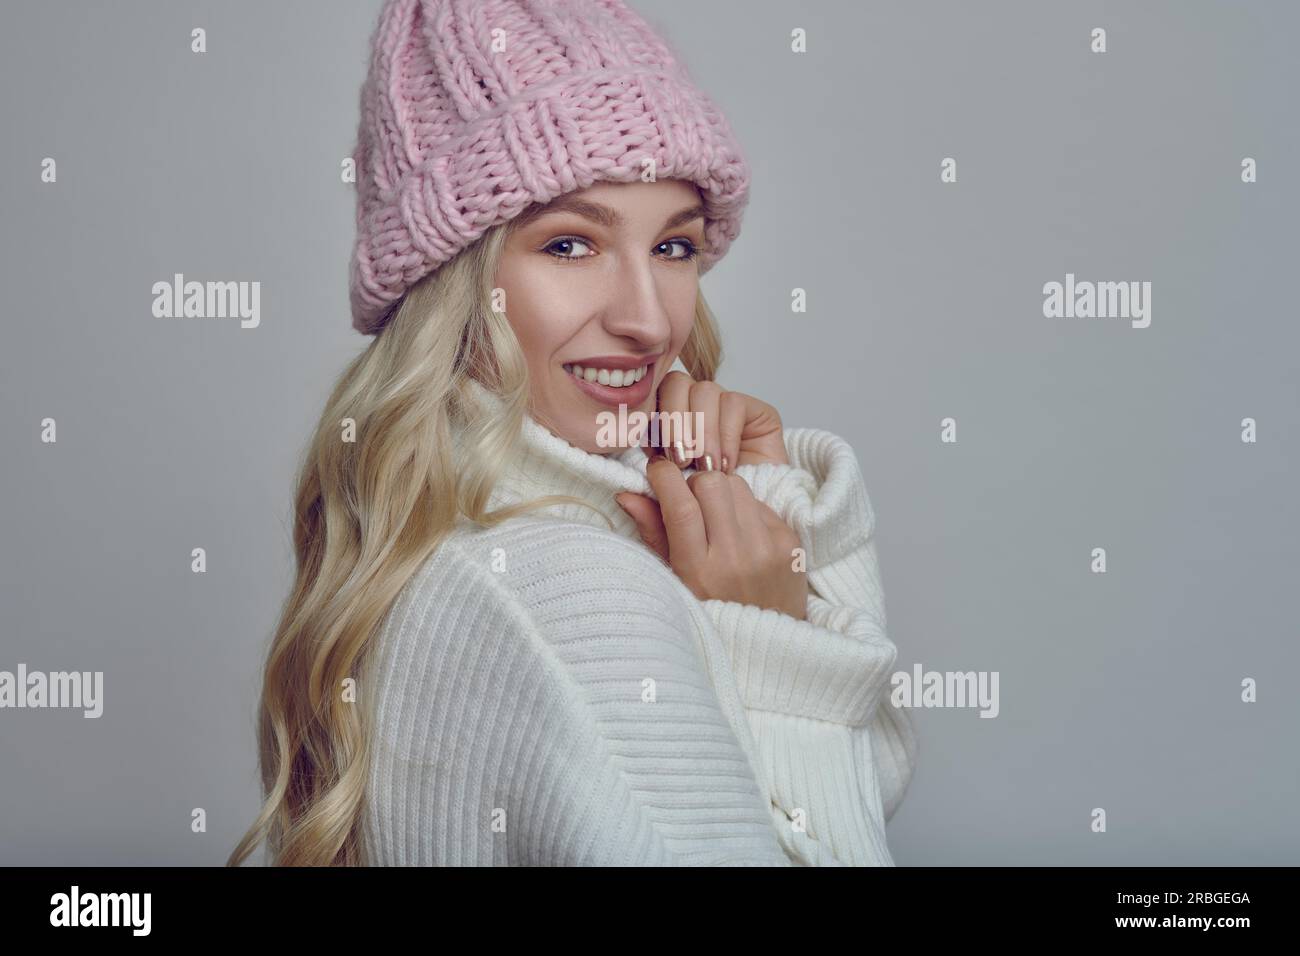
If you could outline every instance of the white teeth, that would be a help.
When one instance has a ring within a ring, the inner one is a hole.
[[[585,368],[579,365],[564,365],[565,370],[577,377],[589,382],[595,382],[613,387],[628,387],[640,381],[649,369],[647,365],[634,370]]]

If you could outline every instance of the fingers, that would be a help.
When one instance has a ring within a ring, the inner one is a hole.
[[[725,391],[714,381],[695,381],[690,388],[690,444],[686,447],[690,456],[687,462],[699,469],[706,469],[706,464],[717,470],[719,466],[721,455],[721,443],[719,435],[719,418],[720,400]],[[709,456],[708,462],[703,458]]]
[[[690,388],[694,381],[690,376],[683,372],[676,370],[672,370],[665,375],[659,386],[659,409],[664,411],[689,407],[689,396]]]
[[[697,471],[685,481],[699,504],[710,550],[734,554],[741,542],[735,501],[730,478],[718,471],[704,472]]]
[[[667,539],[669,556],[673,567],[682,570],[689,570],[707,557],[708,541],[701,508],[680,470],[673,462],[663,456],[656,456],[647,463],[646,476],[658,499],[660,515]]]
[[[772,530],[765,520],[762,512],[758,506],[762,504],[754,496],[748,484],[736,474],[725,475],[732,494],[737,521],[742,540],[748,542],[765,541],[770,535]]]
[[[693,466],[700,469],[705,468],[704,455],[708,455],[712,469],[720,469],[723,450],[719,428],[721,400],[726,391],[714,381],[697,381],[684,373],[675,371],[669,373],[659,386],[657,414],[660,420],[661,440],[670,458],[681,468]]]
[[[715,460],[719,469],[729,473],[733,471],[738,461],[743,434],[748,415],[749,396],[734,391],[725,391],[720,398],[718,424],[719,445],[720,457]]]
[[[634,521],[643,540],[698,595],[730,595],[725,599],[781,608],[801,618],[805,600],[789,590],[801,586],[789,579],[788,570],[804,571],[792,564],[796,549],[800,547],[800,537],[769,506],[755,498],[745,479],[730,473],[697,471],[688,478],[669,460],[657,455],[647,464],[647,478],[659,500],[627,491],[615,498]]]
[[[659,502],[659,515],[667,545],[667,555],[673,567],[689,567],[692,562],[701,562],[713,551],[736,551],[742,542],[732,482],[744,480],[716,472],[696,472],[688,478],[668,459],[657,456],[648,463],[646,474]],[[626,507],[641,532],[646,521],[631,509],[638,506],[630,496]]]
[[[660,511],[659,503],[647,496],[631,492],[623,492],[615,496],[615,500],[632,519],[643,542],[665,562],[669,564],[669,542]]]
[[[671,458],[675,442],[685,440],[683,424],[690,411],[690,391],[693,381],[688,374],[678,371],[670,371],[660,383],[658,392],[657,413],[661,444],[667,454]]]
[[[659,385],[656,413],[661,446],[669,458],[680,468],[694,467],[698,470],[714,469],[732,473],[738,464],[768,461],[788,464],[780,415],[773,406],[747,394],[727,390],[714,381],[693,379],[682,371],[672,371]]]

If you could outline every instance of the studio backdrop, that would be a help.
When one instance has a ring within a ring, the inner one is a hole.
[[[888,833],[897,864],[1293,864],[1300,861],[1296,587],[1300,574],[1300,317],[1295,294],[1300,147],[1300,6],[1285,2],[634,2],[724,110],[753,168],[752,199],[731,252],[702,282],[723,334],[722,385],[772,402],[788,425],[826,428],[851,442],[872,500],[890,636],[898,648],[891,705],[910,707],[920,747],[914,776]],[[260,808],[254,724],[263,656],[292,577],[292,486],[299,460],[337,374],[369,342],[350,328],[347,265],[355,227],[351,153],[376,1],[13,2],[0,32],[0,258],[5,302],[0,372],[0,865],[222,865]],[[225,314],[189,314],[182,304],[187,282],[232,290]],[[74,698],[29,694],[34,674],[84,677]]]

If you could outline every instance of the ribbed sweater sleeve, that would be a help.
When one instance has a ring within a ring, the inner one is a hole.
[[[908,786],[918,750],[909,714],[889,703],[889,681],[897,651],[886,631],[886,619],[875,537],[875,516],[853,450],[841,437],[820,429],[802,428],[784,432],[790,464],[740,465],[736,470],[756,494],[798,532],[806,553],[810,589],[806,621],[772,610],[720,600],[703,601],[723,640],[770,785],[774,807],[789,819],[784,826],[798,834],[801,855],[827,853],[846,864],[893,863],[885,843],[884,822],[892,816]]]
[[[372,761],[366,815],[366,842],[377,865],[792,865],[772,825],[770,806],[749,753],[736,734],[736,725],[748,733],[741,708],[728,718],[710,680],[681,585],[643,546],[592,527],[548,519],[524,517],[445,540],[394,602],[376,645]]]

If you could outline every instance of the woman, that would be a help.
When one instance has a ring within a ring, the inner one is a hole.
[[[616,0],[559,3],[388,0],[375,33],[358,140],[358,236],[351,269],[353,326],[376,337],[340,380],[322,416],[298,485],[295,538],[299,569],[267,660],[259,730],[266,806],[229,861],[236,866],[265,838],[275,864],[618,864],[892,865],[884,830],[910,779],[916,747],[906,712],[889,705],[887,689],[896,650],[886,633],[871,506],[851,447],[829,431],[783,428],[776,408],[713,382],[721,352],[716,328],[697,283],[738,234],[750,176],[726,122],[644,21]],[[660,412],[666,435],[636,430]]]

